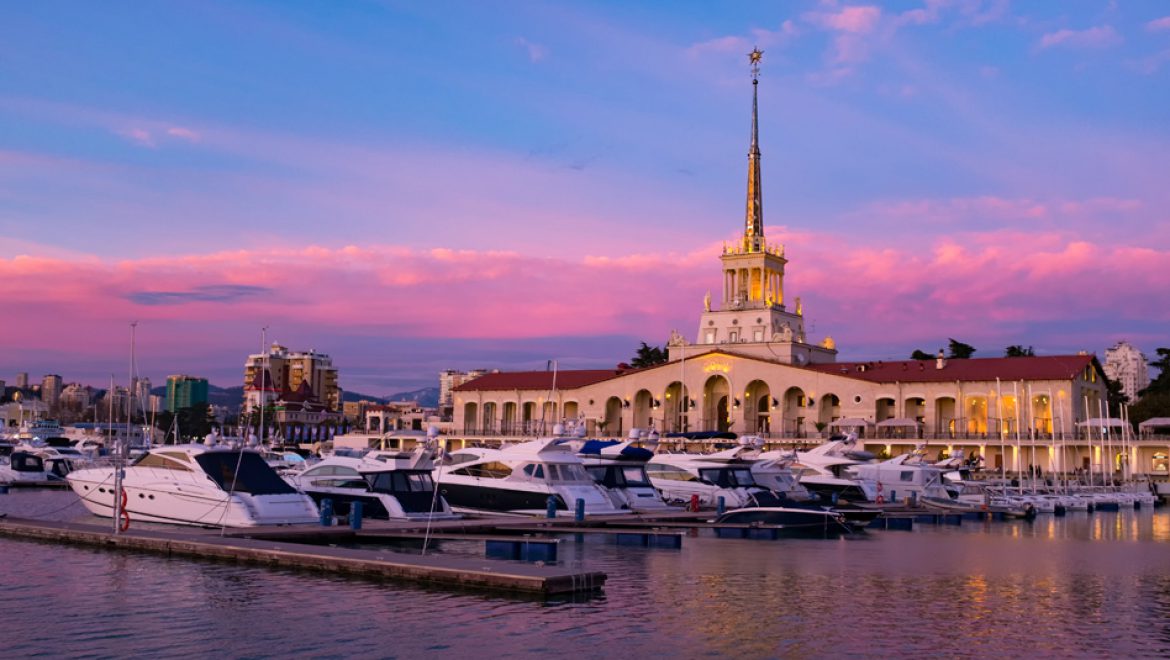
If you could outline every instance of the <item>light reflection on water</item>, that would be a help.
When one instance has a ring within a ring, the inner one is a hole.
[[[1144,511],[1044,517],[1034,523],[965,523],[961,526],[917,526],[914,532],[879,532],[859,539],[755,541],[688,536],[681,551],[620,548],[588,534],[580,544],[569,537],[561,545],[561,564],[603,570],[610,575],[603,595],[589,600],[544,603],[487,596],[439,592],[343,578],[0,539],[0,552],[5,558],[0,611],[32,623],[5,637],[6,658],[43,654],[85,657],[178,657],[221,650],[234,657],[411,657],[425,655],[634,657],[638,656],[837,657],[842,655],[1149,656],[1170,654],[1170,513]],[[65,493],[15,493],[0,497],[0,512],[70,519],[87,517]],[[443,542],[441,553],[482,556],[481,543]]]

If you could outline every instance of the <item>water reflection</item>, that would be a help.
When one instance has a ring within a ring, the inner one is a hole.
[[[1170,557],[1162,543],[1170,538],[1170,514],[1141,511],[1044,517],[1032,524],[966,522],[960,526],[919,526],[912,532],[880,532],[855,540],[725,540],[703,535],[688,536],[681,551],[618,547],[599,537],[567,538],[561,545],[561,564],[606,571],[610,577],[603,596],[583,601],[536,602],[407,588],[360,580],[0,539],[6,570],[0,612],[68,612],[69,626],[28,626],[7,642],[6,656],[39,654],[154,657],[205,654],[214,649],[246,657],[448,655],[613,657],[664,656],[805,657],[941,655],[1163,655],[1170,652]],[[69,516],[68,500],[55,495],[22,499],[28,506]],[[482,557],[481,543],[443,542],[437,552]],[[18,503],[0,497],[0,508]]]

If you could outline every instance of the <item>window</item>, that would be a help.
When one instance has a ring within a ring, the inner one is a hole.
[[[649,487],[650,485],[648,477],[644,468],[640,466],[625,466],[620,469],[620,474],[627,487]]]
[[[697,477],[686,471],[672,466],[651,464],[646,467],[647,473],[653,478],[684,482],[697,481]]]
[[[900,480],[903,482],[914,482],[914,471],[900,471]]]
[[[505,478],[511,475],[512,468],[500,462],[488,462],[468,466],[452,471],[451,474],[456,475],[469,476],[483,478]]]
[[[759,329],[755,329],[753,335],[754,341],[759,342],[763,342],[763,330]]]
[[[708,329],[705,333],[705,343],[710,344],[714,344],[716,341],[716,331],[712,329]]]
[[[183,471],[191,471],[191,468],[186,465],[166,457],[161,454],[147,453],[137,462],[133,465],[140,467],[147,467]]]

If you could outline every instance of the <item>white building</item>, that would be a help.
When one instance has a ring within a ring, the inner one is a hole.
[[[1123,391],[1131,403],[1138,399],[1138,393],[1149,385],[1148,362],[1146,356],[1137,348],[1125,341],[1121,341],[1105,351],[1105,360],[1103,368],[1107,376],[1112,380],[1120,382]]]

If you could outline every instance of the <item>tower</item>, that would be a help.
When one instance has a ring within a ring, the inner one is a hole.
[[[736,351],[789,363],[833,362],[837,351],[827,344],[819,346],[806,344],[803,311],[798,297],[790,310],[785,304],[784,278],[786,262],[783,245],[769,245],[765,239],[762,206],[761,154],[759,146],[758,98],[759,66],[763,52],[756,48],[749,55],[753,88],[751,132],[748,160],[746,210],[742,236],[735,246],[725,246],[720,257],[723,279],[721,300],[718,308],[713,308],[708,294],[696,341],[700,345],[728,345]],[[676,336],[671,343],[677,346],[685,342]]]

